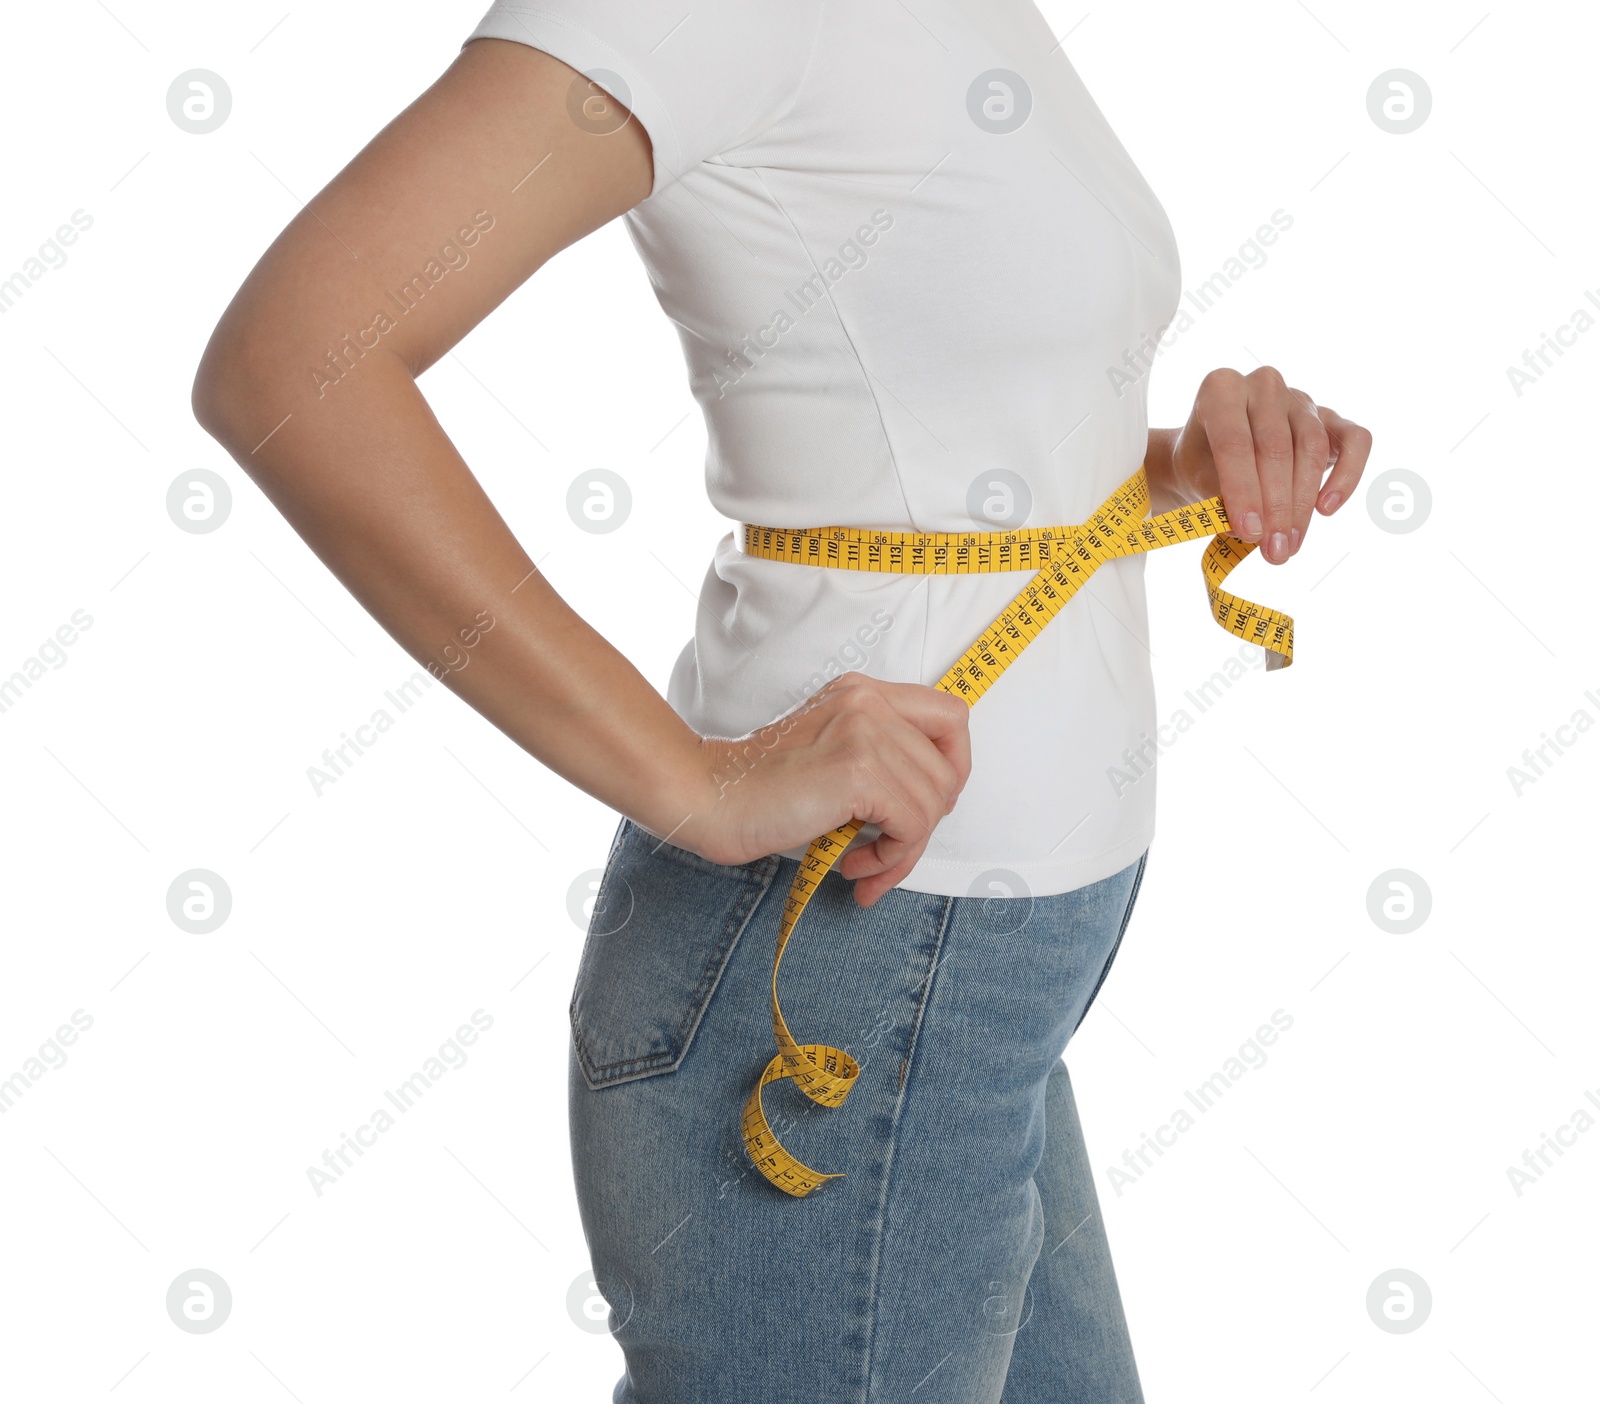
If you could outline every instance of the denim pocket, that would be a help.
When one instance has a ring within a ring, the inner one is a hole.
[[[676,1070],[682,1062],[739,936],[779,868],[777,854],[738,866],[721,865],[660,840],[624,817],[610,852],[593,907],[569,1011],[576,1055],[587,1085],[593,1089]]]

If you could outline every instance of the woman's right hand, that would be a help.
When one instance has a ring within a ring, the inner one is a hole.
[[[808,842],[854,819],[879,825],[880,835],[850,851],[835,865],[842,876],[855,882],[855,901],[866,908],[906,877],[925,851],[937,821],[953,809],[971,768],[968,703],[933,686],[885,682],[855,671],[834,679],[773,723],[738,739],[703,737],[699,745],[713,782],[670,840],[718,863],[739,864]]]

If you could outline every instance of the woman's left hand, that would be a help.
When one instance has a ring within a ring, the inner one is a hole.
[[[1305,392],[1287,386],[1277,369],[1265,365],[1246,375],[1224,368],[1212,371],[1202,381],[1191,416],[1172,445],[1172,489],[1189,503],[1220,494],[1230,524],[1228,535],[1259,544],[1263,557],[1279,565],[1299,550],[1308,528],[1313,507],[1328,516],[1353,495],[1371,451],[1372,434],[1365,428],[1318,404]]]

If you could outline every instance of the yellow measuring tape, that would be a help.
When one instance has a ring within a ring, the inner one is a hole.
[[[743,551],[758,558],[825,567],[896,573],[957,575],[1031,569],[1037,572],[935,686],[973,705],[1105,561],[1208,536],[1213,538],[1201,561],[1213,618],[1227,631],[1266,650],[1269,669],[1292,663],[1293,621],[1289,616],[1236,597],[1221,589],[1222,580],[1256,547],[1227,535],[1228,519],[1218,496],[1150,518],[1146,468],[1143,463],[1084,524],[993,532],[914,533],[839,527],[792,529],[743,525]],[[742,1133],[752,1161],[771,1183],[795,1197],[804,1197],[822,1183],[843,1174],[819,1172],[799,1161],[780,1144],[763,1111],[762,1090],[771,1082],[790,1077],[811,1101],[830,1108],[843,1103],[861,1069],[848,1052],[823,1044],[797,1045],[784,1021],[777,994],[778,969],[787,944],[809,900],[863,823],[853,820],[812,841],[792,882],[780,927],[772,971],[772,1022],[778,1050],[751,1092],[742,1112]]]

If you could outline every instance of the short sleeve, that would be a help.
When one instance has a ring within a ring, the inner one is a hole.
[[[546,52],[586,76],[629,109],[651,139],[654,164],[652,197],[696,166],[759,136],[789,109],[802,85],[819,25],[822,0],[648,0],[511,0],[493,5],[462,45],[483,37],[516,41]],[[577,121],[586,121],[588,85],[576,85],[570,106]]]

